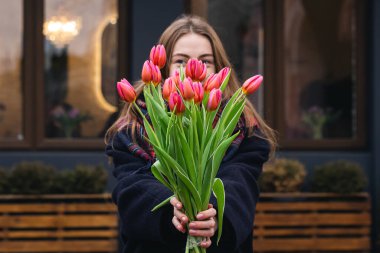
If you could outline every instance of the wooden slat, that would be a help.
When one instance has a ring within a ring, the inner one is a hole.
[[[5,200],[40,200],[38,201],[45,200],[63,200],[67,201],[68,199],[84,201],[82,200],[98,200],[111,201],[111,197],[110,193],[104,193],[102,194],[57,194],[35,195],[17,195],[13,194],[5,195],[0,195],[0,201]]]
[[[77,195],[43,195],[37,196],[33,195],[19,196],[12,195],[0,196],[0,239],[0,253],[10,252],[11,253],[16,252],[21,253],[34,252],[74,252],[118,252],[118,220],[116,207],[111,201],[109,194],[97,194],[83,195],[79,194]],[[70,227],[70,231],[65,229]],[[38,203],[34,203],[35,199]]]
[[[268,211],[318,211],[323,210],[330,211],[334,210],[349,211],[370,211],[370,202],[288,202],[284,203],[274,202],[258,202],[256,209],[257,212]]]
[[[318,214],[314,213],[300,214],[274,214],[258,213],[255,217],[255,225],[260,226],[301,226],[324,225],[371,225],[371,220],[369,213],[345,214],[347,213],[327,214]]]
[[[117,248],[118,244],[117,240],[83,240],[79,241],[0,241],[0,252],[4,253],[17,252],[81,252],[117,252]]]
[[[66,231],[61,230],[57,231],[42,231],[38,230],[24,231],[0,231],[0,238],[5,239],[13,239],[17,238],[19,239],[23,238],[27,239],[34,238],[91,238],[118,238],[118,229],[113,229],[107,230],[103,229],[101,230],[88,230],[80,231],[82,230]]]
[[[303,238],[295,239],[275,239],[255,240],[253,244],[255,252],[261,252],[270,251],[274,252],[289,251],[293,252],[311,250],[340,251],[338,250],[351,252],[357,250],[370,250],[370,241],[368,237],[364,237],[362,238],[322,238],[308,239],[310,238],[302,239]]]
[[[255,228],[253,232],[254,236],[326,236],[326,235],[330,236],[339,235],[339,236],[343,235],[347,236],[352,235],[363,235],[367,236],[370,235],[370,227],[359,227],[357,228],[279,228],[273,229]]]
[[[0,227],[3,228],[54,228],[58,227],[67,228],[94,227],[117,227],[117,219],[115,214],[97,214],[89,216],[85,215],[45,215],[35,216],[31,215],[15,216],[0,216]]]
[[[66,203],[59,203],[57,204],[51,203],[47,204],[0,204],[0,213],[21,213],[25,212],[30,213],[35,213],[58,212],[84,212],[88,213],[97,212],[116,212],[116,206],[111,203],[78,203],[74,204]]]
[[[322,198],[326,200],[331,199],[340,199],[345,200],[343,199],[351,200],[356,198],[369,199],[369,194],[365,192],[361,193],[352,194],[348,194],[326,193],[322,193],[302,192],[291,192],[287,193],[261,193],[260,195],[260,199],[282,199],[286,198],[293,199],[299,198],[303,199],[306,198],[311,199],[313,198],[318,199]]]
[[[371,205],[368,193],[349,195],[328,194],[310,193],[270,193],[261,195],[260,201],[257,205],[255,219],[255,225],[253,233],[254,239],[254,252],[317,252],[321,251],[326,252],[333,252],[337,251],[350,253],[355,251],[365,252],[369,252],[370,248]]]

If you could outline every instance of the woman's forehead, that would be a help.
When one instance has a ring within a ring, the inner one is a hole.
[[[206,55],[213,55],[213,52],[211,44],[207,37],[197,34],[193,33],[189,33],[180,37],[175,44],[173,50],[173,56],[178,55],[186,55],[190,57],[191,58],[198,58],[199,56]]]

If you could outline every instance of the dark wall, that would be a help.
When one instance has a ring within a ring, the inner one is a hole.
[[[144,63],[149,57],[150,50],[157,42],[161,34],[168,25],[183,12],[184,8],[183,1],[179,0],[162,0],[158,1],[142,0],[136,0],[131,2],[132,16],[132,45],[130,54],[132,59],[130,72],[132,76],[129,78],[132,82],[141,78],[141,69]]]
[[[380,0],[372,0],[373,7],[370,6],[372,22],[369,31],[372,35],[370,43],[370,51],[369,56],[373,56],[368,60],[370,68],[372,74],[369,79],[371,83],[370,88],[372,97],[370,97],[372,102],[371,107],[372,130],[370,136],[372,152],[372,171],[371,175],[372,183],[373,213],[374,225],[374,239],[377,243],[377,250],[374,252],[380,252],[380,98],[380,33]]]

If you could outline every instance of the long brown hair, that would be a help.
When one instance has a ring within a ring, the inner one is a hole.
[[[231,68],[231,64],[228,59],[227,55],[220,39],[215,31],[206,21],[199,17],[187,15],[183,15],[173,22],[162,34],[157,44],[161,44],[165,47],[167,55],[167,62],[161,71],[163,79],[164,81],[169,75],[173,50],[176,43],[182,36],[190,33],[194,33],[206,37],[209,41],[213,50],[214,62],[216,72],[220,71],[222,68],[227,67]],[[276,145],[276,140],[274,132],[264,121],[256,111],[251,102],[247,99],[245,108],[243,112],[247,128],[249,129],[249,135],[253,135],[253,126],[257,124],[266,140],[270,143],[271,149],[274,152]],[[132,104],[126,103],[123,108],[118,119],[108,130],[105,138],[107,142],[119,131],[127,127],[132,127],[132,131],[136,125],[137,118],[136,114],[132,108]],[[223,93],[224,99],[229,99],[240,86],[236,73],[232,70],[230,77],[230,80]],[[140,81],[135,84],[137,96],[142,92],[144,84]]]

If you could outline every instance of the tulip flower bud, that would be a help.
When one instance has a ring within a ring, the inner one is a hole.
[[[206,109],[209,111],[213,111],[217,109],[220,103],[222,96],[222,91],[219,89],[214,89],[210,92],[209,97],[209,98]]]
[[[218,74],[211,73],[209,77],[207,79],[204,85],[204,88],[205,92],[209,92],[213,89],[219,89],[221,85],[222,81],[221,83],[220,75]]]
[[[144,63],[142,71],[142,80],[145,84],[152,83],[156,86],[161,82],[162,78],[161,73],[159,67],[153,64],[153,62],[147,60]]]
[[[163,97],[166,101],[169,101],[170,94],[177,91],[175,82],[173,77],[170,77],[166,79],[163,85],[163,89],[162,93]]]
[[[194,93],[193,84],[191,78],[187,77],[188,78],[185,78],[183,82],[180,82],[179,89],[184,100],[188,101],[189,100],[193,99],[195,94]]]
[[[146,60],[148,61],[145,61],[143,65],[141,77],[143,82],[146,84],[150,83],[151,82],[153,78],[152,74],[152,70],[151,66],[150,61]]]
[[[161,82],[162,78],[161,72],[159,67],[157,65],[153,65],[152,68],[153,70],[152,75],[153,73],[152,83],[156,86]]]
[[[191,59],[187,61],[185,72],[187,77],[189,77],[194,81],[202,81],[205,79],[207,72],[207,66],[203,62],[198,60],[194,58]]]
[[[177,92],[172,92],[169,98],[169,106],[170,110],[176,114],[176,115],[181,114],[185,111],[186,108],[183,101],[181,97]]]
[[[201,83],[199,82],[195,82],[193,83],[194,95],[195,93],[194,99],[194,103],[197,104],[201,103],[203,99],[204,95],[204,89]]]
[[[175,71],[173,76],[172,76],[174,81],[175,81],[176,86],[179,87],[180,81],[181,81],[180,77],[180,73],[178,69],[176,70]]]
[[[254,93],[260,86],[263,80],[263,77],[260,75],[256,75],[250,78],[245,81],[242,87],[242,92],[247,95]]]
[[[117,90],[120,98],[125,101],[131,103],[135,101],[136,99],[136,93],[133,87],[126,79],[123,79],[119,82],[117,82]]]
[[[150,52],[150,59],[153,63],[153,64],[157,65],[160,69],[163,68],[166,62],[166,53],[165,49],[163,45],[157,45],[152,48]]]
[[[230,72],[230,68],[226,67],[222,69],[218,72],[218,74],[220,77],[220,82],[222,83],[229,73]]]

